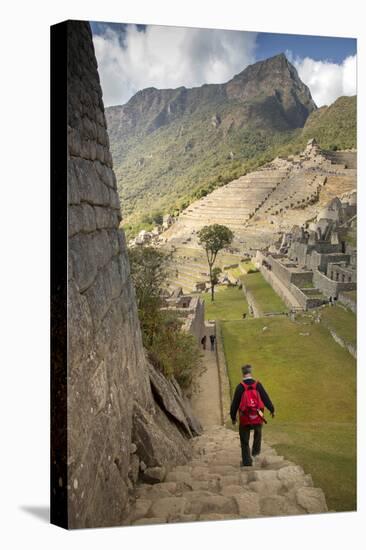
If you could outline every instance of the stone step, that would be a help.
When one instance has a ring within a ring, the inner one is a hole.
[[[152,484],[142,483],[136,488],[131,498],[130,515],[123,524],[144,525],[148,524],[258,517],[264,517],[327,512],[327,507],[323,491],[313,487],[311,476],[307,475],[301,467],[278,455],[275,450],[263,442],[262,453],[254,459],[253,467],[240,468],[240,445],[237,431],[218,426],[205,432],[193,441],[193,458],[186,464],[173,467],[167,472],[164,481]]]

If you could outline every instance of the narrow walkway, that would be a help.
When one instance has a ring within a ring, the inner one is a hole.
[[[203,366],[204,370],[197,381],[197,386],[192,396],[191,400],[192,408],[194,413],[200,421],[204,429],[222,424],[220,408],[220,395],[219,378],[216,357],[216,351],[211,351],[211,346],[209,337],[214,331],[214,326],[206,323],[206,349],[203,353]]]
[[[138,525],[276,516],[281,516],[328,512],[323,490],[313,487],[312,476],[306,475],[301,467],[278,456],[275,450],[263,442],[261,456],[255,457],[252,467],[240,468],[240,446],[238,433],[221,425],[219,376],[215,352],[211,352],[209,336],[213,329],[212,325],[206,324],[207,345],[204,355],[205,372],[199,377],[197,390],[192,400],[192,408],[204,427],[204,434],[195,438],[192,443],[192,459],[186,464],[168,468],[163,466],[149,469],[155,478],[150,478],[150,483],[141,483],[134,491],[128,516],[123,525]]]

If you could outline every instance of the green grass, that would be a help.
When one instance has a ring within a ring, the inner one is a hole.
[[[265,280],[260,272],[242,275],[241,279],[245,285],[246,289],[250,291],[259,309],[264,313],[283,312],[289,310],[272,288]]]
[[[307,289],[314,288],[314,283],[310,281],[309,281],[305,283],[302,283],[301,285],[297,285],[299,286],[299,288],[303,289]]]
[[[243,312],[248,314],[248,305],[242,290],[234,287],[227,287],[220,289],[215,290],[215,301],[211,303],[211,293],[200,294],[205,302],[205,316],[206,320],[210,319],[225,320],[235,320],[242,319]]]
[[[356,506],[356,445],[355,441],[356,421],[356,363],[350,354],[334,342],[328,330],[320,324],[302,326],[283,317],[273,318],[250,319],[245,321],[226,321],[221,323],[225,354],[227,362],[230,384],[232,392],[240,380],[240,366],[244,363],[253,364],[255,377],[264,384],[276,407],[276,418],[265,427],[266,441],[273,444],[279,453],[299,464],[312,475],[315,485],[321,487],[325,492],[329,508],[338,511],[354,510]]]
[[[349,310],[337,305],[333,307],[329,306],[323,309],[321,315],[322,322],[346,342],[355,345],[357,337],[357,319],[355,314]]]
[[[234,268],[229,270],[228,271],[229,274],[236,278],[240,278],[243,274],[239,267],[238,268]]]

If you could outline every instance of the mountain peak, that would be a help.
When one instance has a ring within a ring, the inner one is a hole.
[[[262,78],[267,75],[271,76],[271,73],[276,72],[285,73],[286,76],[291,75],[294,79],[299,80],[297,72],[295,68],[288,60],[284,53],[281,53],[274,56],[256,62],[248,66],[242,71],[233,77],[231,81],[246,78]]]
[[[296,69],[288,60],[283,52],[270,58],[260,61],[248,66],[240,73],[234,76],[226,85],[227,98],[250,102],[265,98],[269,101],[274,102],[272,98],[276,98],[279,103],[292,121],[291,127],[296,127],[303,126],[307,117],[316,107],[308,88],[300,79]]]

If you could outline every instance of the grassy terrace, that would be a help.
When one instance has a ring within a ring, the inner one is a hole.
[[[221,323],[224,347],[232,391],[240,380],[240,367],[244,362],[253,364],[255,376],[262,381],[276,406],[276,419],[270,419],[265,429],[265,438],[285,457],[299,464],[312,475],[315,486],[321,487],[325,492],[329,508],[338,511],[354,510],[356,505],[356,446],[355,442],[356,366],[355,361],[348,352],[335,343],[327,329],[320,324],[302,325],[283,317],[248,319],[244,321],[225,321]],[[342,383],[346,376],[347,384]]]
[[[288,309],[280,298],[265,280],[260,272],[244,275],[240,277],[246,288],[252,295],[259,309],[264,313],[284,312]]]
[[[238,268],[234,268],[229,270],[229,275],[230,273],[233,277],[240,278],[243,274],[243,273],[239,267]]]
[[[331,307],[329,306],[321,310],[321,317],[322,321],[327,327],[335,332],[340,338],[349,343],[355,345],[357,336],[357,320],[356,315],[351,311],[342,307],[338,306]]]
[[[205,316],[206,320],[212,319],[223,320],[237,320],[242,319],[243,313],[248,313],[248,305],[243,291],[234,287],[226,287],[215,290],[215,298],[214,302],[211,302],[211,293],[200,294],[200,296],[205,302]]]

